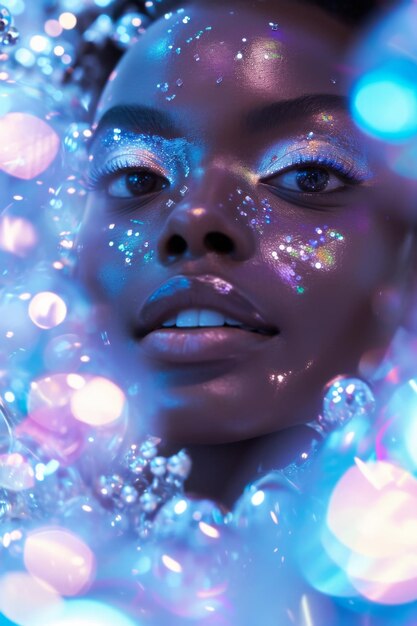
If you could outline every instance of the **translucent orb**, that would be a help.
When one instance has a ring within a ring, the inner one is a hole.
[[[7,573],[0,578],[0,612],[14,623],[24,626],[34,626],[35,623],[40,625],[45,617],[45,615],[54,615],[59,608],[62,601],[59,594],[26,572],[11,571]]]
[[[216,524],[215,520],[223,517],[220,510],[215,504],[208,501],[193,501],[178,497],[164,506],[158,513],[154,529],[155,542],[146,549],[141,554],[134,568],[138,573],[138,580],[144,585],[146,593],[150,594],[158,604],[176,615],[195,619],[199,619],[224,610],[229,580],[229,560],[228,541],[229,535],[224,525]]]
[[[122,416],[125,406],[125,396],[122,390],[114,383],[108,379],[101,377],[95,377],[90,380],[80,389],[75,392],[71,399],[71,408],[73,416],[78,420],[83,423],[95,426],[106,426],[118,420]]]
[[[28,572],[51,587],[58,593],[65,596],[76,596],[85,591],[93,581],[95,573],[95,557],[89,546],[74,533],[65,529],[44,527],[31,532],[26,539],[24,550],[24,561]]]
[[[71,333],[67,333],[51,339],[48,343],[44,351],[44,362],[47,368],[56,372],[69,371],[75,371],[80,365],[84,347],[82,339],[79,335]]]
[[[265,553],[274,554],[278,548],[282,555],[288,551],[291,538],[297,519],[297,510],[301,505],[296,491],[291,484],[279,471],[271,472],[261,479],[246,487],[244,492],[237,502],[233,510],[233,523],[242,534],[245,540],[254,550],[255,554]]]
[[[25,457],[18,453],[0,454],[0,487],[15,492],[23,491],[32,488],[35,484],[35,473],[31,465]]]
[[[40,328],[45,329],[55,328],[65,320],[67,313],[67,307],[64,300],[56,293],[44,291],[36,294],[30,301],[28,310],[29,316],[33,323]]]
[[[10,112],[0,118],[0,131],[2,138],[0,146],[0,169],[12,176],[26,180],[31,180],[46,170],[56,158],[59,149],[60,141],[58,135],[45,121],[31,114]]]
[[[362,596],[375,603],[397,605],[417,600],[417,577],[415,566],[417,555],[417,542],[414,519],[417,502],[417,481],[411,474],[395,465],[380,461],[363,463],[359,460],[356,465],[350,468],[336,485],[328,506],[327,519],[327,526],[333,537],[332,556],[343,569],[352,584]]]
[[[0,219],[0,249],[7,252],[22,258],[26,257],[28,253],[32,250],[38,241],[38,236],[37,231],[32,223],[23,218],[9,215],[3,215]]]
[[[320,424],[327,428],[331,428],[339,427],[356,417],[363,415],[371,417],[375,409],[375,398],[369,386],[361,380],[356,378],[338,377],[327,386],[323,402],[323,414],[320,418]]]

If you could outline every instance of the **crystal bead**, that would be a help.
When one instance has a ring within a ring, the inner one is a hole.
[[[150,465],[150,469],[152,474],[157,477],[161,477],[165,475],[167,467],[167,459],[164,457],[156,457],[151,461]]]
[[[138,499],[138,493],[134,487],[129,485],[125,485],[127,486],[124,486],[121,492],[121,499],[125,505],[131,505],[135,503]]]
[[[153,458],[157,455],[158,449],[157,451],[157,446],[160,440],[150,437],[140,446],[139,452],[144,458],[148,460]]]
[[[142,509],[145,513],[153,513],[157,508],[160,500],[158,496],[151,492],[145,492],[139,499],[140,504]]]
[[[323,402],[323,414],[319,419],[319,424],[326,430],[330,430],[341,426],[355,417],[366,415],[372,415],[375,409],[375,398],[369,386],[363,381],[357,378],[339,377],[329,383],[326,390]]]
[[[168,472],[172,475],[180,478],[184,480],[188,478],[191,470],[191,460],[187,453],[183,450],[178,453],[172,456],[168,459],[167,468]]]

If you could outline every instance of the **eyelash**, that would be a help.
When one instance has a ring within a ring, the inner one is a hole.
[[[301,155],[290,164],[282,169],[270,174],[261,180],[266,181],[284,174],[295,169],[305,167],[319,167],[330,170],[333,174],[338,175],[341,179],[350,184],[359,184],[365,181],[366,178],[361,171],[357,168],[353,162],[348,166],[340,160],[334,159],[327,156],[309,156]]]
[[[87,190],[94,191],[103,189],[107,183],[109,183],[114,176],[138,171],[149,172],[157,176],[165,178],[170,182],[171,182],[165,173],[158,171],[152,170],[148,167],[139,165],[123,158],[119,158],[112,161],[101,167],[98,166],[87,171],[84,181]]]

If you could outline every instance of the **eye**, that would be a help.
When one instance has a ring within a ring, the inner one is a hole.
[[[128,170],[109,176],[105,185],[105,188],[109,196],[117,198],[127,198],[142,197],[152,193],[156,193],[167,187],[169,183],[166,179],[148,170]]]
[[[348,174],[344,172],[336,173],[329,168],[321,165],[316,165],[305,165],[290,169],[267,179],[263,181],[272,186],[276,186],[286,190],[307,194],[326,193],[338,190],[344,188],[350,182],[357,182],[354,180],[349,180]]]

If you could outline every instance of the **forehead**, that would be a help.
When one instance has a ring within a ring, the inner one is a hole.
[[[340,95],[346,91],[343,62],[351,35],[348,29],[316,7],[283,0],[268,0],[260,4],[251,5],[235,2],[214,5],[196,3],[167,15],[152,25],[138,43],[129,50],[111,77],[102,97],[97,117],[101,117],[111,108],[120,105],[143,105],[159,109],[191,124],[193,120],[199,125],[203,116],[206,125],[219,125],[238,110],[251,111],[259,105],[299,98],[312,94]]]

